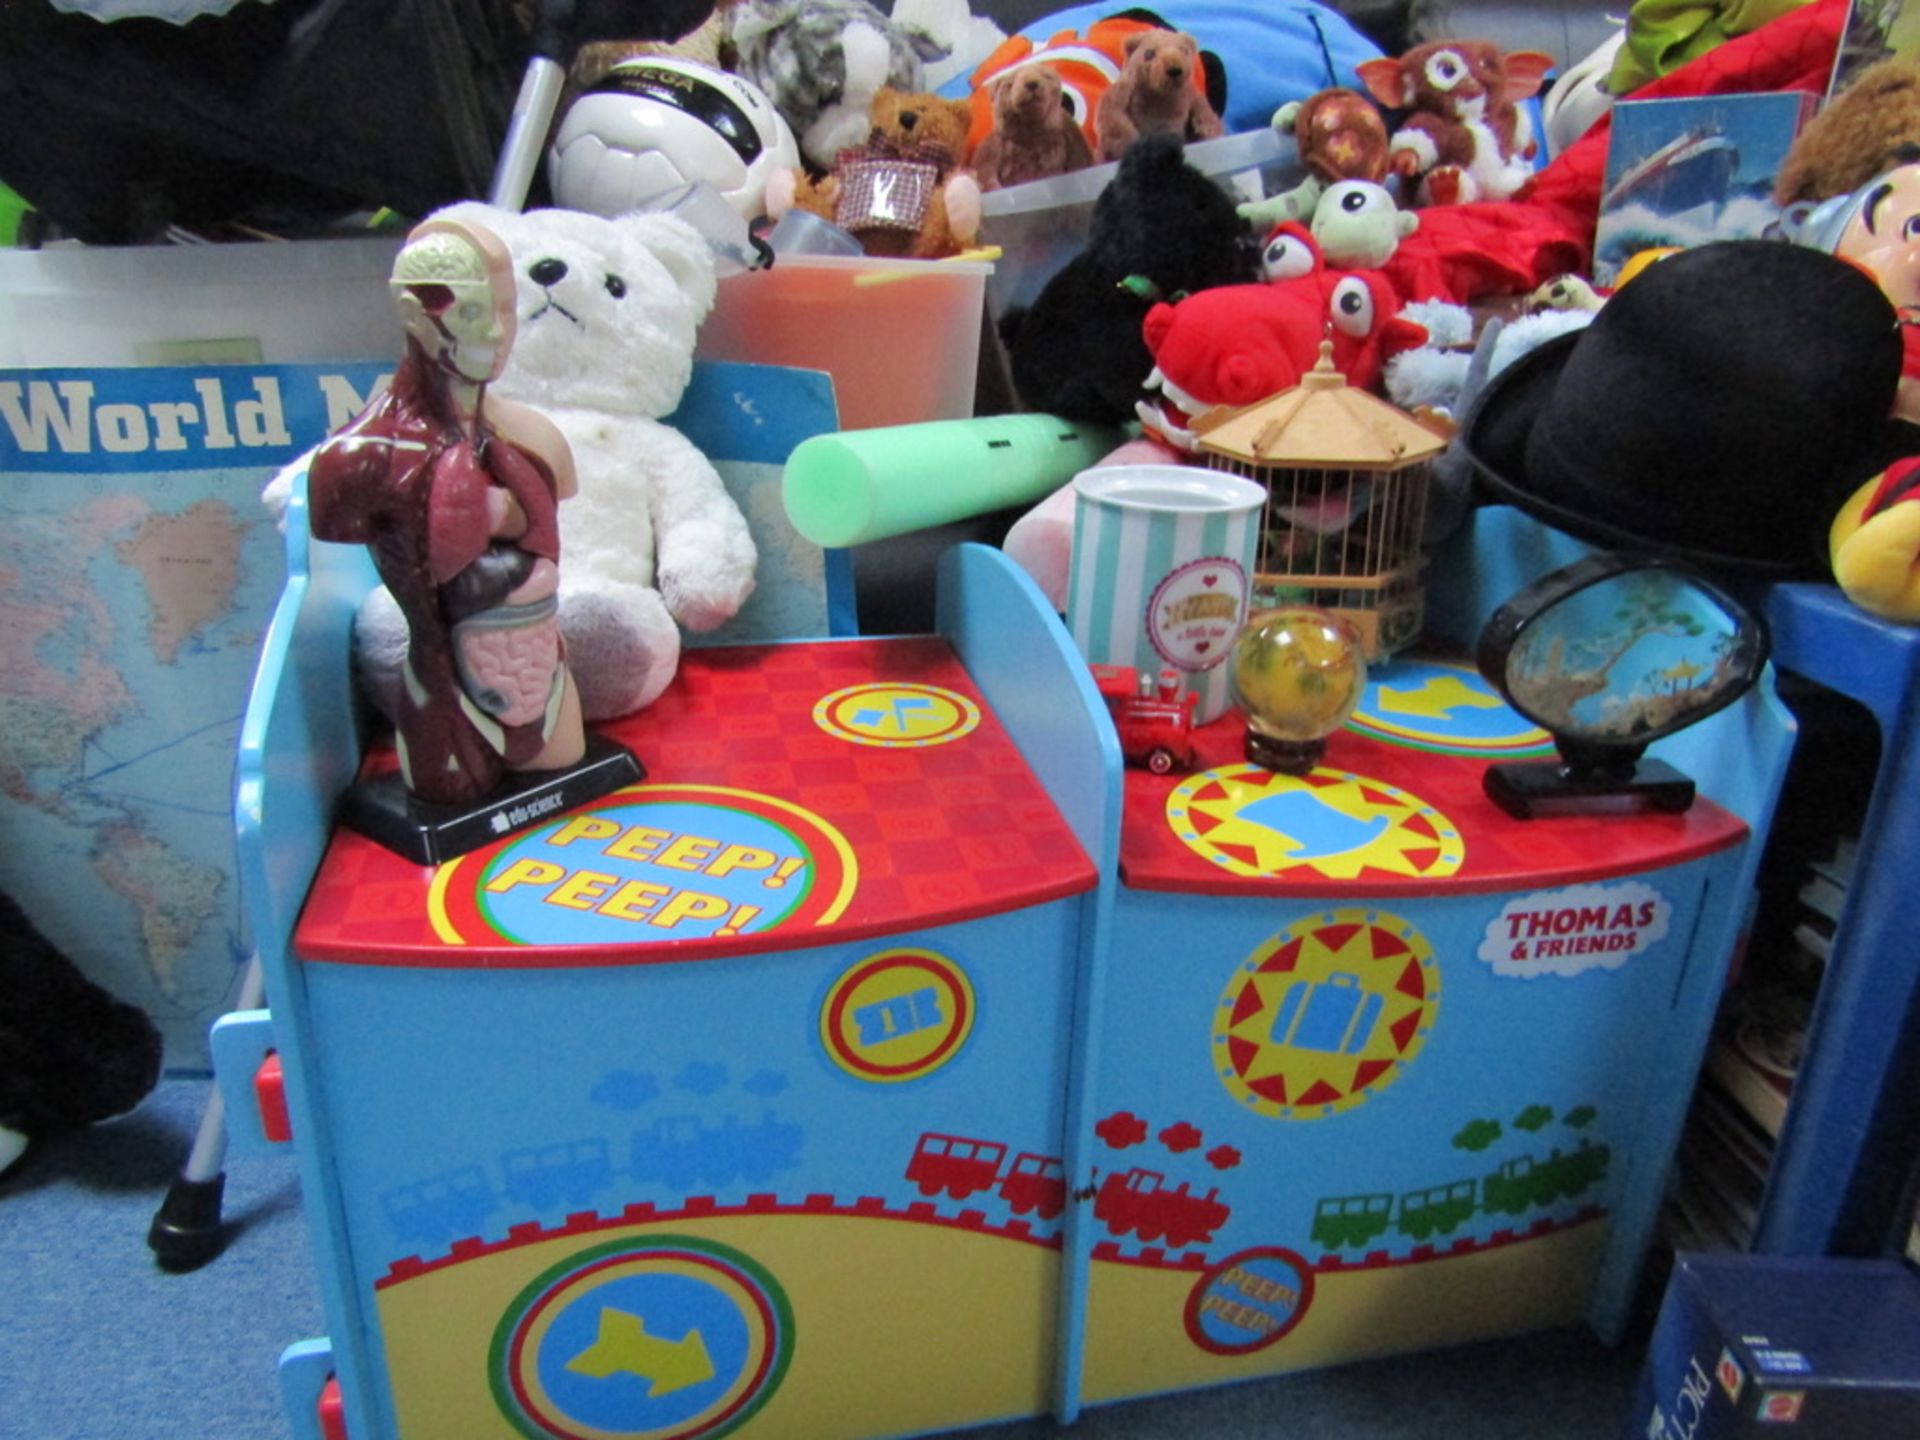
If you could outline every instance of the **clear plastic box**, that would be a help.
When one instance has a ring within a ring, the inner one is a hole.
[[[1115,162],[1052,178],[987,192],[982,199],[981,243],[1003,249],[987,287],[987,309],[996,320],[1008,310],[1032,304],[1045,283],[1086,244],[1095,200],[1118,169]],[[1304,175],[1293,139],[1265,128],[1187,145],[1187,162],[1213,179],[1238,201],[1256,201],[1296,183]]]
[[[402,336],[386,284],[401,236],[274,243],[92,247],[65,244],[41,250],[0,250],[0,367],[99,366],[211,363],[289,363],[397,356]]]

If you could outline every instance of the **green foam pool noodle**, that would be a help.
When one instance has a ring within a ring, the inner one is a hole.
[[[796,532],[821,546],[842,547],[889,537],[1040,500],[1107,455],[1127,439],[1125,430],[1035,414],[1014,414],[837,432],[807,438],[789,456],[783,479],[783,501]]]

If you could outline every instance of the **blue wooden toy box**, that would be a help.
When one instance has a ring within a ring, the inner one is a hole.
[[[372,576],[359,551],[300,543],[296,502],[288,589],[269,634],[243,740],[236,805],[244,879],[271,1007],[222,1021],[214,1045],[237,1142],[258,1131],[249,1083],[270,1051],[282,1072],[330,1333],[286,1352],[281,1383],[300,1440],[889,1436],[927,1433],[1458,1341],[1583,1319],[1618,1332],[1751,883],[1752,837],[1785,755],[1784,728],[1765,689],[1714,721],[1687,762],[1707,796],[1686,814],[1525,824],[1505,819],[1478,786],[1488,756],[1537,750],[1542,740],[1458,663],[1395,661],[1311,777],[1279,777],[1243,764],[1233,717],[1203,729],[1191,774],[1124,773],[1109,714],[1056,614],[1000,551],[960,545],[941,560],[933,634],[810,639],[693,650],[661,702],[610,727],[649,767],[643,783],[429,869],[331,825],[333,799],[362,767],[391,763],[353,713],[346,627]]]

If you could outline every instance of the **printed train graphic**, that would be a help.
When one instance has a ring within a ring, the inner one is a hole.
[[[1610,1158],[1610,1147],[1584,1141],[1570,1155],[1554,1149],[1545,1161],[1523,1156],[1507,1161],[1478,1180],[1469,1178],[1395,1195],[1391,1192],[1330,1197],[1319,1201],[1310,1234],[1314,1241],[1330,1249],[1362,1245],[1384,1234],[1390,1225],[1400,1234],[1422,1243],[1437,1234],[1449,1234],[1476,1213],[1517,1216],[1527,1210],[1582,1195],[1604,1175]]]
[[[904,1176],[929,1198],[942,1192],[957,1201],[975,1193],[991,1190],[998,1194],[1015,1214],[1035,1214],[1042,1220],[1056,1219],[1065,1209],[1067,1187],[1062,1163],[1058,1158],[1027,1152],[1018,1153],[1010,1165],[1005,1165],[1008,1146],[1001,1142],[929,1132],[921,1136]]]
[[[803,1127],[766,1114],[754,1122],[729,1114],[713,1125],[687,1115],[667,1116],[632,1134],[628,1165],[620,1167],[607,1141],[587,1138],[504,1152],[500,1157],[501,1183],[497,1188],[477,1164],[387,1191],[380,1201],[395,1236],[409,1244],[428,1248],[482,1233],[490,1219],[510,1203],[544,1214],[586,1207],[621,1182],[659,1185],[678,1197],[714,1191],[736,1184],[762,1186],[801,1163]],[[1069,1194],[1060,1158],[1014,1148],[1001,1141],[927,1132],[918,1139],[904,1177],[922,1196],[962,1200],[985,1192],[998,1198],[1012,1214],[1053,1222],[1063,1213]]]
[[[1068,1197],[1064,1168],[1058,1158],[1023,1151],[1007,1164],[1007,1145],[997,1141],[931,1132],[922,1135],[905,1175],[927,1197],[944,1193],[956,1201],[987,1190],[997,1194],[1015,1214],[1036,1214],[1041,1220],[1055,1220],[1063,1211]],[[1204,1195],[1193,1194],[1187,1181],[1169,1189],[1164,1174],[1137,1167],[1107,1175],[1094,1193],[1094,1214],[1114,1236],[1134,1235],[1144,1243],[1179,1247],[1208,1241],[1232,1213],[1213,1188]]]
[[[800,1164],[804,1130],[769,1113],[752,1122],[729,1114],[713,1125],[685,1115],[667,1116],[632,1134],[628,1166],[619,1167],[606,1140],[582,1139],[505,1152],[500,1157],[502,1183],[496,1188],[476,1164],[384,1193],[382,1207],[397,1239],[426,1248],[482,1233],[491,1218],[510,1203],[543,1214],[586,1207],[621,1182],[654,1183],[682,1196],[742,1183],[758,1187]],[[985,1138],[927,1131],[919,1136],[903,1176],[920,1195],[962,1201],[985,1194],[1003,1203],[1012,1214],[1050,1223],[1062,1216],[1069,1198],[1092,1199],[1094,1217],[1111,1235],[1171,1249],[1209,1244],[1233,1212],[1215,1186],[1197,1194],[1187,1180],[1170,1185],[1164,1173],[1139,1166],[1095,1176],[1096,1187],[1071,1197],[1061,1159]],[[1453,1233],[1476,1214],[1513,1216],[1585,1193],[1606,1175],[1611,1148],[1584,1140],[1568,1154],[1555,1147],[1545,1159],[1517,1156],[1485,1174],[1400,1193],[1378,1192],[1325,1197],[1316,1204],[1309,1237],[1327,1250],[1362,1247],[1391,1229],[1417,1243]]]
[[[1161,1243],[1176,1248],[1209,1241],[1232,1212],[1218,1197],[1217,1186],[1202,1196],[1192,1194],[1186,1181],[1169,1190],[1161,1173],[1137,1167],[1104,1177],[1094,1199],[1094,1215],[1115,1235],[1132,1234],[1146,1244]]]
[[[660,1184],[683,1194],[693,1187],[718,1188],[734,1183],[763,1184],[801,1162],[802,1126],[765,1114],[750,1123],[730,1114],[713,1126],[685,1114],[665,1117],[632,1135],[627,1168],[617,1168],[608,1142],[592,1137],[502,1153],[502,1183],[497,1190],[477,1164],[385,1192],[380,1200],[396,1237],[427,1247],[481,1232],[489,1218],[509,1202],[543,1213],[562,1207],[584,1207],[620,1180]]]

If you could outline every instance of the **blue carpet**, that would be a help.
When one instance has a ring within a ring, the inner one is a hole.
[[[207,1096],[207,1082],[169,1079],[131,1116],[37,1146],[0,1181],[0,1406],[0,1436],[21,1440],[283,1440],[289,1433],[279,1408],[275,1365],[286,1344],[324,1332],[292,1161],[278,1157],[237,1161],[229,1169],[224,1213],[234,1232],[225,1253],[197,1272],[169,1275],[155,1265],[145,1239],[155,1211],[188,1155]]]
[[[156,1268],[146,1244],[147,1227],[191,1146],[208,1090],[205,1081],[166,1080],[134,1115],[40,1146],[0,1181],[0,1436],[8,1440],[286,1440],[290,1432],[280,1412],[275,1365],[286,1344],[325,1333],[291,1159],[246,1157],[229,1165],[224,1212],[232,1232],[225,1252],[199,1271],[171,1275]],[[1269,1436],[1300,1440],[1612,1440],[1635,1433],[1624,1413],[1644,1341],[1608,1350],[1581,1330],[1567,1330],[1090,1410],[1070,1431],[1039,1419],[964,1432],[975,1440],[1247,1440]]]

